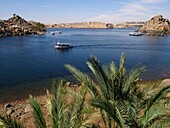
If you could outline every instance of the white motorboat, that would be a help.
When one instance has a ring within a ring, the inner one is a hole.
[[[130,31],[129,36],[142,36],[144,34],[140,32],[131,32]]]
[[[73,46],[69,43],[60,43],[58,40],[57,44],[54,44],[54,47],[57,49],[66,49],[73,48]]]

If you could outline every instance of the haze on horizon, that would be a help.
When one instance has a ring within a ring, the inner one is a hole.
[[[10,1],[4,0],[0,0],[0,19],[7,19],[11,17],[14,13],[18,15],[19,15],[27,20],[31,20],[41,22],[47,24],[78,22],[84,22],[89,21],[117,23],[129,21],[146,21],[150,19],[152,17],[156,15],[163,15],[165,18],[170,19],[170,0],[42,0],[31,0],[27,1],[21,0],[14,0]]]

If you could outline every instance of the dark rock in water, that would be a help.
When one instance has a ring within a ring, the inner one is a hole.
[[[163,16],[161,15],[157,15],[159,16],[155,16],[145,23],[142,27],[137,30],[138,31],[139,31],[145,34],[145,35],[152,36],[162,36],[170,34],[170,21],[167,19],[163,18]]]

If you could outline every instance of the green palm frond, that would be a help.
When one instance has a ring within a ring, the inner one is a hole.
[[[163,87],[162,89],[158,89],[158,87],[156,84],[156,89],[153,89],[157,91],[153,93],[150,97],[151,98],[147,100],[146,104],[143,104],[143,106],[147,106],[144,109],[144,115],[140,118],[140,122],[143,127],[151,127],[155,125],[155,123],[159,124],[160,128],[161,127],[165,124],[168,124],[163,121],[167,120],[170,116],[170,114],[167,113],[170,113],[170,109],[165,107],[165,102],[161,102],[159,101],[165,100],[167,95],[170,91],[170,86]],[[164,122],[165,123],[160,123],[160,122]]]
[[[125,75],[126,71],[125,65],[126,59],[126,57],[124,53],[121,54],[121,55],[119,67],[120,76],[121,76]]]
[[[17,118],[13,118],[9,115],[4,115],[6,116],[0,116],[0,127],[5,128],[24,128],[22,124],[15,119]]]
[[[138,86],[138,90],[139,92],[137,93],[140,93],[142,100],[147,100],[151,99],[151,96],[152,98],[155,94],[155,93],[159,91],[159,88],[160,82],[142,82],[144,83],[140,83]]]
[[[169,91],[169,87],[165,87],[161,89],[156,87],[159,87],[150,85],[144,86],[137,85],[141,74],[146,71],[146,66],[138,65],[131,69],[129,73],[126,72],[125,64],[126,58],[125,54],[123,52],[120,59],[119,67],[116,66],[115,61],[110,64],[103,66],[95,56],[91,56],[87,63],[88,66],[91,70],[95,77],[97,84],[94,84],[90,77],[74,67],[66,64],[66,68],[81,82],[88,87],[91,93],[92,97],[92,105],[100,109],[103,120],[105,127],[109,127],[114,126],[123,128],[126,127],[133,127],[137,128],[142,127],[152,127],[153,122],[158,122],[159,118],[161,121],[166,120],[169,115],[165,114],[169,111],[164,107],[163,102],[168,104],[167,99],[165,101],[166,96]],[[115,125],[108,125],[109,120],[109,116],[111,120]],[[156,107],[160,111],[156,111]],[[161,117],[166,116],[163,118]]]
[[[153,96],[150,100],[147,105],[147,110],[148,110],[155,104],[161,100],[166,98],[167,94],[170,93],[170,86],[165,86],[167,87],[163,87],[160,91],[159,89],[158,93]]]
[[[141,74],[146,71],[146,67],[141,65],[138,65],[136,66],[130,70],[129,74],[128,74],[127,78],[124,83],[125,84],[123,90],[123,91],[125,95],[129,94],[131,90],[133,90],[136,86],[137,83],[139,79]]]
[[[51,124],[53,128],[80,128],[83,124],[84,123],[83,110],[86,105],[85,104],[85,98],[87,91],[87,87],[83,85],[80,91],[81,92],[76,93],[74,92],[70,93],[66,90],[68,89],[67,86],[64,85],[63,80],[59,80],[57,85],[54,79],[52,86],[52,94],[49,93],[49,91],[47,91],[47,100],[49,112],[51,118],[52,124]],[[69,101],[66,99],[69,98]],[[40,116],[41,114],[37,115]]]
[[[98,83],[97,85],[101,87],[100,88],[102,91],[102,96],[103,96],[107,99],[111,98],[109,97],[111,92],[110,91],[109,89],[110,83],[108,79],[108,75],[107,77],[104,67],[105,66],[102,66],[97,58],[93,56],[91,56],[89,60],[87,62],[88,67],[90,68],[94,75]]]
[[[82,85],[82,87],[79,93],[75,93],[73,96],[75,103],[74,101],[75,106],[74,104],[74,109],[73,114],[76,118],[75,122],[75,126],[74,127],[78,128],[82,126],[84,122],[85,118],[83,112],[84,109],[86,108],[85,99],[87,92],[87,87]]]
[[[74,103],[76,102],[72,101],[69,106],[68,111],[65,118],[64,128],[71,128],[75,125],[75,121],[74,121],[76,117],[74,114],[74,108],[75,110],[74,105]]]
[[[121,128],[125,128],[125,120],[124,120],[120,111],[119,108],[115,107],[116,109],[116,113],[120,123]]]
[[[89,67],[95,76],[95,77],[97,80],[99,84],[100,85],[98,86],[103,85],[102,88],[106,89],[107,85],[106,86],[107,81],[107,77],[103,69],[103,67],[100,63],[98,59],[97,61],[97,58],[93,56],[91,56],[89,60],[87,62],[88,67]]]
[[[75,67],[68,64],[65,65],[65,66],[67,70],[69,70],[78,81],[83,82],[81,83],[87,86],[88,86],[90,93],[92,96],[93,97],[100,95],[97,93],[99,93],[93,81],[94,80],[91,80],[89,76],[87,74],[83,73],[79,70],[75,68]]]
[[[53,128],[59,127],[58,128],[62,127],[64,121],[63,120],[63,116],[64,118],[65,111],[64,111],[66,107],[66,101],[63,99],[64,91],[63,81],[61,80],[59,80],[58,85],[56,85],[56,81],[54,79],[52,85],[52,90],[51,99],[49,96],[50,100],[49,98],[51,106],[50,115],[52,119],[52,124]]]
[[[100,109],[100,112],[104,125],[105,128],[107,127],[107,119],[106,114],[104,110]]]
[[[163,116],[161,119],[157,119],[157,120],[153,122],[155,123],[153,123],[149,126],[147,127],[150,128],[169,128],[170,124],[170,116],[169,116],[165,118]]]
[[[126,123],[129,124],[129,118],[135,122],[134,120],[137,118],[132,118],[131,119],[127,112],[132,113],[134,113],[130,115],[135,115],[135,113],[137,113],[135,109],[137,107],[134,105],[137,101],[132,99],[136,96],[134,92],[133,86],[136,86],[136,84],[140,74],[144,71],[144,67],[139,68],[135,68],[130,72],[130,76],[126,76],[126,71],[125,64],[126,58],[124,53],[122,53],[120,61],[119,68],[117,68],[115,63],[113,62],[110,64],[105,66],[101,65],[101,64],[97,58],[93,56],[91,56],[87,63],[88,67],[90,68],[94,75],[97,81],[97,86],[93,85],[92,87],[96,89],[94,89],[90,88],[89,83],[90,82],[86,82],[84,78],[85,74],[80,72],[80,71],[69,65],[66,65],[67,69],[80,81],[84,83],[88,86],[91,92],[93,99],[92,105],[105,111],[112,119],[112,121],[116,121],[118,126],[124,127]],[[123,104],[126,103],[123,101],[128,101],[133,103],[129,103],[125,108]],[[99,93],[94,93],[97,91],[96,87],[98,87]],[[134,112],[129,112],[129,111],[133,111]],[[91,81],[93,80],[88,80]]]
[[[52,106],[54,107],[52,113],[54,114],[52,115],[55,119],[55,115],[57,114],[57,122],[55,122],[59,124],[58,125],[59,128],[62,127],[62,126],[64,122],[64,120],[66,108],[67,104],[66,106],[66,86],[64,86],[63,80],[59,80],[58,85],[54,85],[53,87],[53,91],[55,92],[52,93],[54,105]],[[57,95],[55,93],[56,91]]]
[[[109,73],[107,74],[111,77],[109,77],[112,81],[113,82],[117,76],[117,75],[119,71],[117,67],[116,66],[115,62],[111,62],[111,63],[112,64],[108,65]]]
[[[169,111],[166,109],[164,109],[160,107],[156,106],[152,106],[148,111],[146,111],[141,121],[140,120],[142,127],[150,126],[156,122],[157,122],[157,120],[161,121],[163,119],[170,118],[167,116],[170,116],[167,112],[170,112],[170,111]]]
[[[33,111],[33,115],[35,120],[36,127],[39,128],[46,128],[46,123],[44,118],[43,113],[41,109],[40,105],[30,94],[29,102]]]

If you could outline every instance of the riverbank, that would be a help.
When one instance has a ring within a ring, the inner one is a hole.
[[[24,126],[24,127],[29,128],[33,128],[35,127],[34,118],[32,112],[32,110],[29,104],[29,99],[28,97],[23,99],[17,100],[15,100],[11,102],[5,103],[1,103],[0,106],[0,115],[10,115],[20,121]],[[40,103],[41,107],[42,110],[47,124],[47,127],[51,127],[50,124],[49,116],[47,102],[47,96],[43,93],[39,96],[35,96],[34,94],[36,100]],[[69,83],[71,82],[66,82],[67,89],[71,91],[77,92],[81,87],[77,85],[79,85],[80,84]],[[96,118],[95,121],[98,125],[101,121],[101,118],[100,118],[98,113],[95,112],[95,113],[93,118],[91,119]],[[86,100],[92,99],[89,97],[91,97],[90,94],[87,94],[86,96]],[[67,99],[69,103],[71,99]],[[95,116],[96,115],[97,113],[97,116]]]
[[[2,115],[7,114],[17,118],[20,122],[22,122],[25,127],[27,128],[31,127],[33,128],[35,127],[34,123],[34,119],[33,117],[31,108],[29,104],[29,101],[28,96],[27,98],[18,100],[13,100],[12,102],[6,103],[1,103],[0,106],[0,114]],[[47,123],[48,128],[50,125],[50,121],[48,117],[49,117],[48,108],[46,101],[47,97],[46,97],[45,93],[41,93],[41,95],[40,96],[36,96],[36,100],[40,103],[42,109],[45,116]],[[159,87],[166,86],[166,85],[170,85],[170,79],[165,79],[163,80],[150,81],[144,82],[139,82],[139,84],[141,87],[144,83],[144,85],[155,84],[159,84]],[[100,124],[102,126],[101,122],[101,118],[97,112],[95,111],[93,115],[94,115],[93,120],[94,118],[95,123]],[[69,82],[67,82],[66,85],[67,85],[69,90],[74,90],[75,92],[78,91],[78,86],[75,86],[75,84],[71,84],[71,87]],[[86,97],[86,100],[90,100],[90,96],[89,93]],[[34,94],[38,95],[35,93],[34,93]]]

